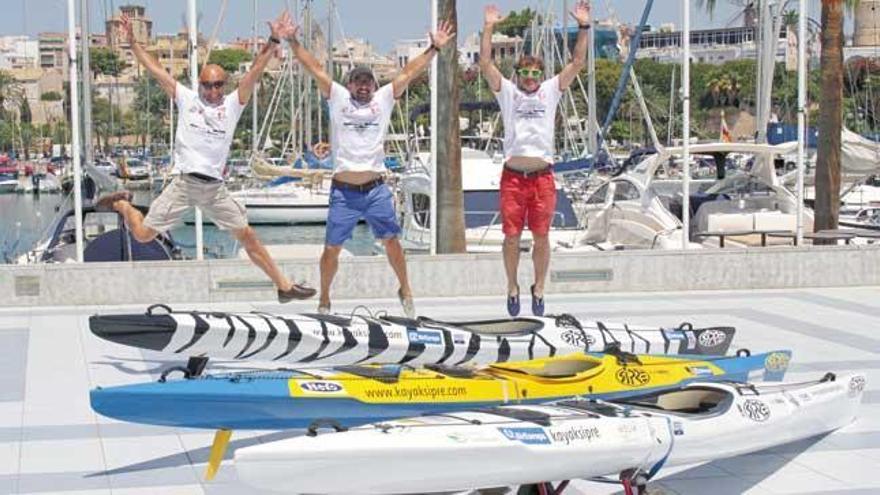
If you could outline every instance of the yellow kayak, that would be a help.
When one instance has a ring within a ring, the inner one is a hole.
[[[97,413],[125,421],[169,426],[220,429],[283,429],[308,427],[314,420],[330,418],[343,427],[420,414],[519,403],[535,403],[573,396],[592,396],[598,398],[614,398],[677,386],[692,380],[747,380],[749,372],[770,371],[781,377],[789,352],[778,352],[754,356],[705,358],[690,356],[673,357],[648,355],[573,354],[514,363],[497,364],[476,369],[436,365],[429,368],[409,369],[399,366],[345,366],[327,370],[292,370],[264,371],[202,376],[190,379],[95,389],[91,394],[92,407]]]

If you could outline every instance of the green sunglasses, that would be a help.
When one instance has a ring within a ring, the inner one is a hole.
[[[544,70],[538,69],[527,69],[523,68],[518,70],[517,72],[519,76],[529,78],[537,78],[542,76]]]

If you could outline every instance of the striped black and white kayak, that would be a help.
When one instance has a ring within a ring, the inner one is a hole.
[[[121,344],[187,357],[201,357],[288,363],[303,367],[321,367],[356,364],[407,364],[415,366],[428,364],[485,365],[500,362],[525,360],[583,351],[601,351],[616,344],[621,350],[639,354],[661,354],[724,355],[730,347],[735,331],[732,327],[695,328],[689,324],[665,328],[603,323],[582,324],[570,315],[477,321],[441,322],[422,317],[417,320],[389,316],[300,314],[234,313],[191,311],[173,311],[166,306],[152,306],[143,314],[95,315],[88,320],[92,333],[101,338]]]
[[[238,449],[234,460],[239,480],[257,487],[292,493],[419,493],[461,490],[495,486],[519,485],[640,472],[649,480],[661,467],[715,460],[753,452],[827,433],[854,421],[865,387],[865,375],[856,374],[837,377],[829,373],[819,381],[795,384],[693,383],[682,388],[615,401],[567,400],[545,405],[518,405],[408,418],[368,425],[341,432],[299,437]]]

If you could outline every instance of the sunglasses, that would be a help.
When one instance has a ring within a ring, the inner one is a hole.
[[[518,69],[517,73],[520,77],[531,78],[537,78],[542,76],[544,70],[538,69]]]
[[[226,83],[225,81],[201,81],[200,86],[206,90],[215,89],[219,89],[224,87]]]

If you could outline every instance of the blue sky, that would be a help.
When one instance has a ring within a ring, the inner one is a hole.
[[[342,20],[342,29],[346,36],[366,38],[382,52],[390,51],[396,39],[422,37],[427,30],[430,18],[430,0],[335,0]],[[3,5],[3,14],[0,18],[0,35],[20,34],[24,33],[34,35],[41,31],[66,31],[66,0],[0,0]],[[92,32],[103,32],[103,18],[107,12],[124,4],[143,4],[154,23],[154,33],[176,32],[182,26],[186,0],[90,0]],[[228,40],[238,36],[249,36],[253,19],[253,0],[229,0],[227,11],[219,32],[220,40]],[[645,4],[642,0],[593,0],[599,17],[604,17],[608,13],[607,6],[612,4],[620,19],[633,23],[637,21]],[[490,2],[458,0],[460,35],[466,36],[479,29],[482,21],[482,7]],[[719,8],[712,18],[692,6],[694,27],[727,26],[735,15],[736,7],[730,2],[719,0]],[[655,25],[670,22],[680,25],[680,0],[656,0],[650,22]],[[496,4],[504,11],[529,7],[544,10],[548,6],[561,13],[563,0],[495,0]],[[222,0],[197,0],[198,9],[202,14],[200,29],[203,33],[211,32],[217,20]],[[287,5],[293,5],[295,0],[258,0],[259,33],[267,32],[265,21],[273,17]],[[312,0],[316,19],[326,25],[329,0]],[[818,18],[818,13],[813,6],[811,17]],[[817,5],[817,0],[810,0],[810,4]]]

